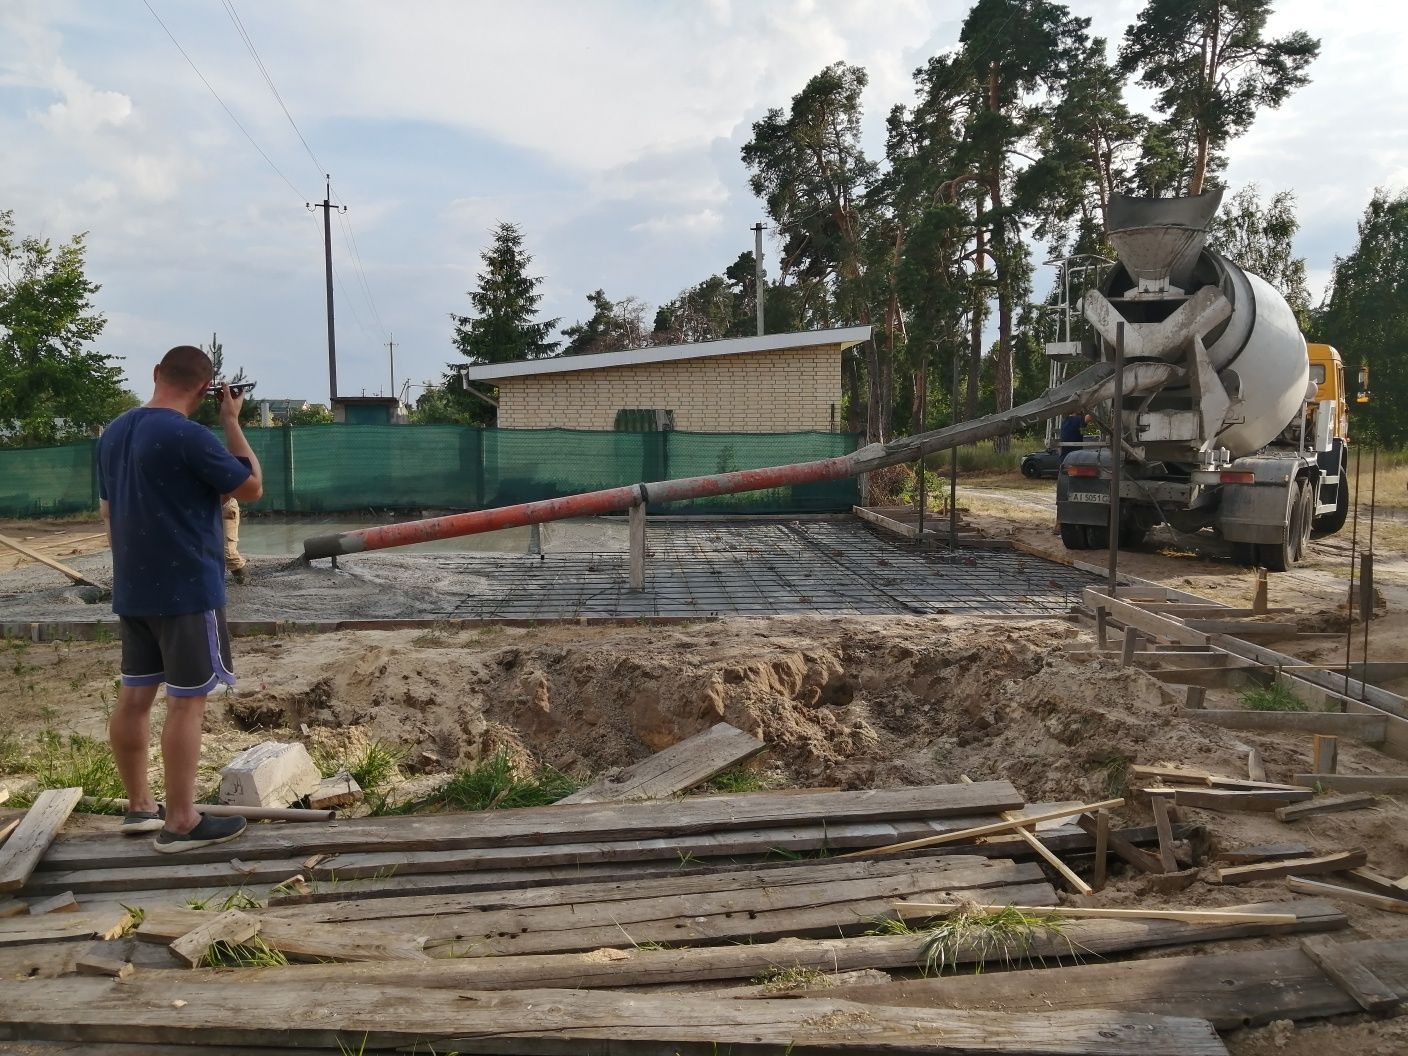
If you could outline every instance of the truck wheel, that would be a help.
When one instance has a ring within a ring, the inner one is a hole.
[[[1257,549],[1255,544],[1243,542],[1232,542],[1231,546],[1230,555],[1232,561],[1236,564],[1244,566],[1255,566],[1257,562]]]
[[[1305,480],[1300,483],[1292,520],[1292,527],[1294,531],[1294,560],[1298,562],[1303,561],[1307,554],[1313,519],[1314,499],[1314,486],[1310,481]]]
[[[1067,550],[1085,550],[1091,548],[1087,535],[1087,526],[1082,524],[1066,523],[1062,522],[1059,527],[1062,543]]]
[[[1038,479],[1041,475],[1041,470],[1035,460],[1028,459],[1022,462],[1020,468],[1022,475],[1029,479]]]
[[[1143,543],[1148,533],[1148,529],[1131,519],[1124,522],[1121,527],[1119,539],[1121,548],[1131,548],[1136,547]]]
[[[1090,549],[1109,549],[1110,540],[1109,525],[1087,526],[1087,535]]]
[[[1297,541],[1299,532],[1294,512],[1283,527],[1282,538],[1279,543],[1257,544],[1258,564],[1270,571],[1285,572],[1295,563]]]
[[[1343,528],[1348,518],[1349,506],[1346,466],[1342,463],[1340,473],[1340,483],[1337,490],[1336,507],[1333,512],[1314,518],[1313,523],[1314,534],[1320,536],[1332,534]]]

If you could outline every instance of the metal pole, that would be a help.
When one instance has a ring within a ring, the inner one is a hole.
[[[755,234],[755,289],[756,327],[758,336],[763,336],[765,332],[764,315],[765,288],[764,283],[763,252],[762,234],[766,227],[759,222],[754,225],[753,230]]]
[[[957,552],[958,517],[956,503],[956,491],[958,455],[956,446],[950,449],[949,533],[950,537],[950,548],[952,552]],[[958,416],[959,384],[960,373],[959,368],[959,355],[956,348],[953,357],[953,375],[950,422],[957,422]]]
[[[918,495],[918,511],[916,545],[922,545],[924,535],[927,491],[925,469],[925,458],[922,454],[917,461]],[[924,432],[927,428],[927,369],[920,372],[918,384],[920,388],[919,399],[919,432]]]
[[[1117,569],[1119,541],[1121,468],[1124,455],[1121,444],[1122,438],[1123,410],[1125,322],[1119,322],[1116,326],[1114,392],[1109,451],[1111,462],[1109,496],[1109,526],[1108,589],[1111,596],[1115,596],[1118,583]]]
[[[394,363],[394,351],[395,343],[393,339],[393,335],[388,335],[389,369],[390,367],[390,393],[394,398],[397,394],[395,382]]]
[[[1374,605],[1374,534],[1376,514],[1377,454],[1377,445],[1374,445],[1371,462],[1371,494],[1369,514],[1369,537],[1366,551],[1361,557],[1361,610],[1364,616],[1362,656],[1364,667],[1360,675],[1361,691],[1366,692],[1367,677],[1369,657],[1369,637]]]
[[[1352,659],[1352,643],[1355,606],[1355,578],[1358,538],[1357,534],[1359,501],[1359,489],[1362,466],[1362,448],[1355,447],[1355,483],[1352,522],[1351,545],[1348,592],[1346,607],[1347,617],[1345,663],[1345,694],[1348,695],[1350,686],[1350,667]],[[1363,689],[1363,682],[1361,678],[1361,694]]]

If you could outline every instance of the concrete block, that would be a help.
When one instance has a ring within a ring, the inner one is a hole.
[[[322,777],[303,744],[268,741],[254,746],[240,753],[221,770],[220,803],[242,806],[286,807],[317,789]]]
[[[327,809],[354,804],[362,800],[363,794],[359,784],[349,774],[341,773],[322,780],[317,787],[308,796],[310,809]]]

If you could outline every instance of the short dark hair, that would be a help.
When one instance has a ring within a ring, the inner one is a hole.
[[[173,347],[165,354],[158,368],[161,379],[169,384],[187,390],[206,387],[214,377],[214,366],[208,355],[198,347],[187,345]]]

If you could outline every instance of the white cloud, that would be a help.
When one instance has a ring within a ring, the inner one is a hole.
[[[695,212],[663,215],[654,217],[631,226],[629,230],[653,236],[679,235],[696,237],[713,232],[722,225],[723,218],[720,213],[712,209],[705,209]]]
[[[63,62],[56,62],[45,85],[61,94],[62,99],[53,103],[37,117],[41,124],[57,134],[65,136],[89,136],[104,126],[121,126],[131,117],[133,108],[132,101],[127,95],[114,91],[96,89],[81,78]]]

